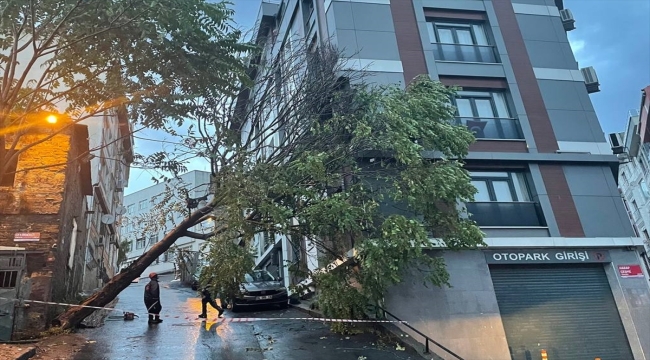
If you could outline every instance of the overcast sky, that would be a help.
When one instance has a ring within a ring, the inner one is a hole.
[[[601,85],[601,91],[590,95],[604,132],[608,133],[623,131],[629,110],[638,109],[640,104],[641,89],[650,84],[650,0],[564,0],[565,7],[571,10],[576,21],[576,29],[569,33],[569,38],[580,67],[594,66]],[[235,20],[240,28],[249,29],[254,26],[261,0],[234,0]],[[127,195],[152,185],[151,176],[147,171],[132,169]],[[147,153],[163,149],[164,144],[136,138],[136,152]],[[164,135],[149,132],[140,133],[139,138],[159,138]],[[197,161],[191,170],[209,170]]]

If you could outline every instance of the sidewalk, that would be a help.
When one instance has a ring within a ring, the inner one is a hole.
[[[0,360],[70,360],[89,343],[86,338],[79,334],[73,333],[67,334],[55,335],[41,340],[35,343],[25,344],[0,344]]]
[[[390,341],[398,344],[403,347],[407,347],[411,348],[424,358],[434,360],[444,360],[434,353],[425,353],[423,344],[414,339],[394,324],[388,323],[371,323],[370,326],[380,334],[390,339]],[[290,306],[313,317],[325,317],[319,310],[311,308],[313,301],[311,300],[300,300],[300,304],[290,304]]]

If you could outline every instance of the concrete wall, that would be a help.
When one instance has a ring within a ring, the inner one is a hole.
[[[479,251],[461,251],[459,252],[446,252],[444,256],[451,279],[451,288],[439,288],[431,286],[424,287],[422,273],[415,271],[404,277],[403,282],[391,288],[386,295],[386,308],[398,317],[466,359],[501,360],[509,358],[509,351],[488,266],[483,253]],[[444,358],[444,351],[432,347],[433,352]],[[416,339],[420,339],[417,335],[411,334]]]
[[[635,234],[624,206],[610,168],[603,166],[590,166],[564,165],[563,169],[586,237],[622,237],[635,236]]]
[[[622,320],[635,360],[647,359],[650,354],[650,287],[648,281],[649,274],[647,272],[642,260],[636,251],[618,250],[610,250],[610,254],[613,262],[605,268]],[[640,265],[645,273],[646,278],[621,278],[618,272],[617,265]]]

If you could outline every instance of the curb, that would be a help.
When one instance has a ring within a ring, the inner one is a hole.
[[[31,358],[36,355],[36,347],[33,347],[26,349],[26,351],[22,354],[14,359],[16,360],[26,360]]]
[[[393,324],[379,323],[373,323],[368,325],[383,335],[391,338],[391,340],[400,344],[400,346],[412,348],[414,352],[423,357],[423,359],[440,360],[444,359],[432,352],[428,353],[424,353],[424,344],[421,343],[414,339],[409,335]],[[322,313],[299,305],[289,304],[290,307],[314,317],[321,318],[319,317],[324,317]]]

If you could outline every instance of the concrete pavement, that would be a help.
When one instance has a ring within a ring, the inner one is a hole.
[[[408,360],[423,359],[412,349],[398,350],[395,343],[385,344],[373,333],[343,336],[330,332],[327,324],[311,321],[291,320],[245,322],[200,322],[196,317],[201,311],[201,303],[197,293],[186,288],[169,288],[169,277],[161,277],[162,324],[148,325],[146,315],[128,323],[120,319],[108,319],[103,327],[83,330],[81,334],[89,339],[90,343],[76,356],[75,360],[167,359],[280,360],[302,359],[317,360],[357,360],[365,358],[369,360],[386,360],[393,359]],[[140,313],[144,312],[143,293],[146,280],[130,286],[121,293],[117,308]],[[282,310],[271,308],[233,313],[227,310],[224,316],[249,318],[266,317],[307,317],[304,313],[294,309]],[[209,308],[209,319],[216,318],[216,310]]]

